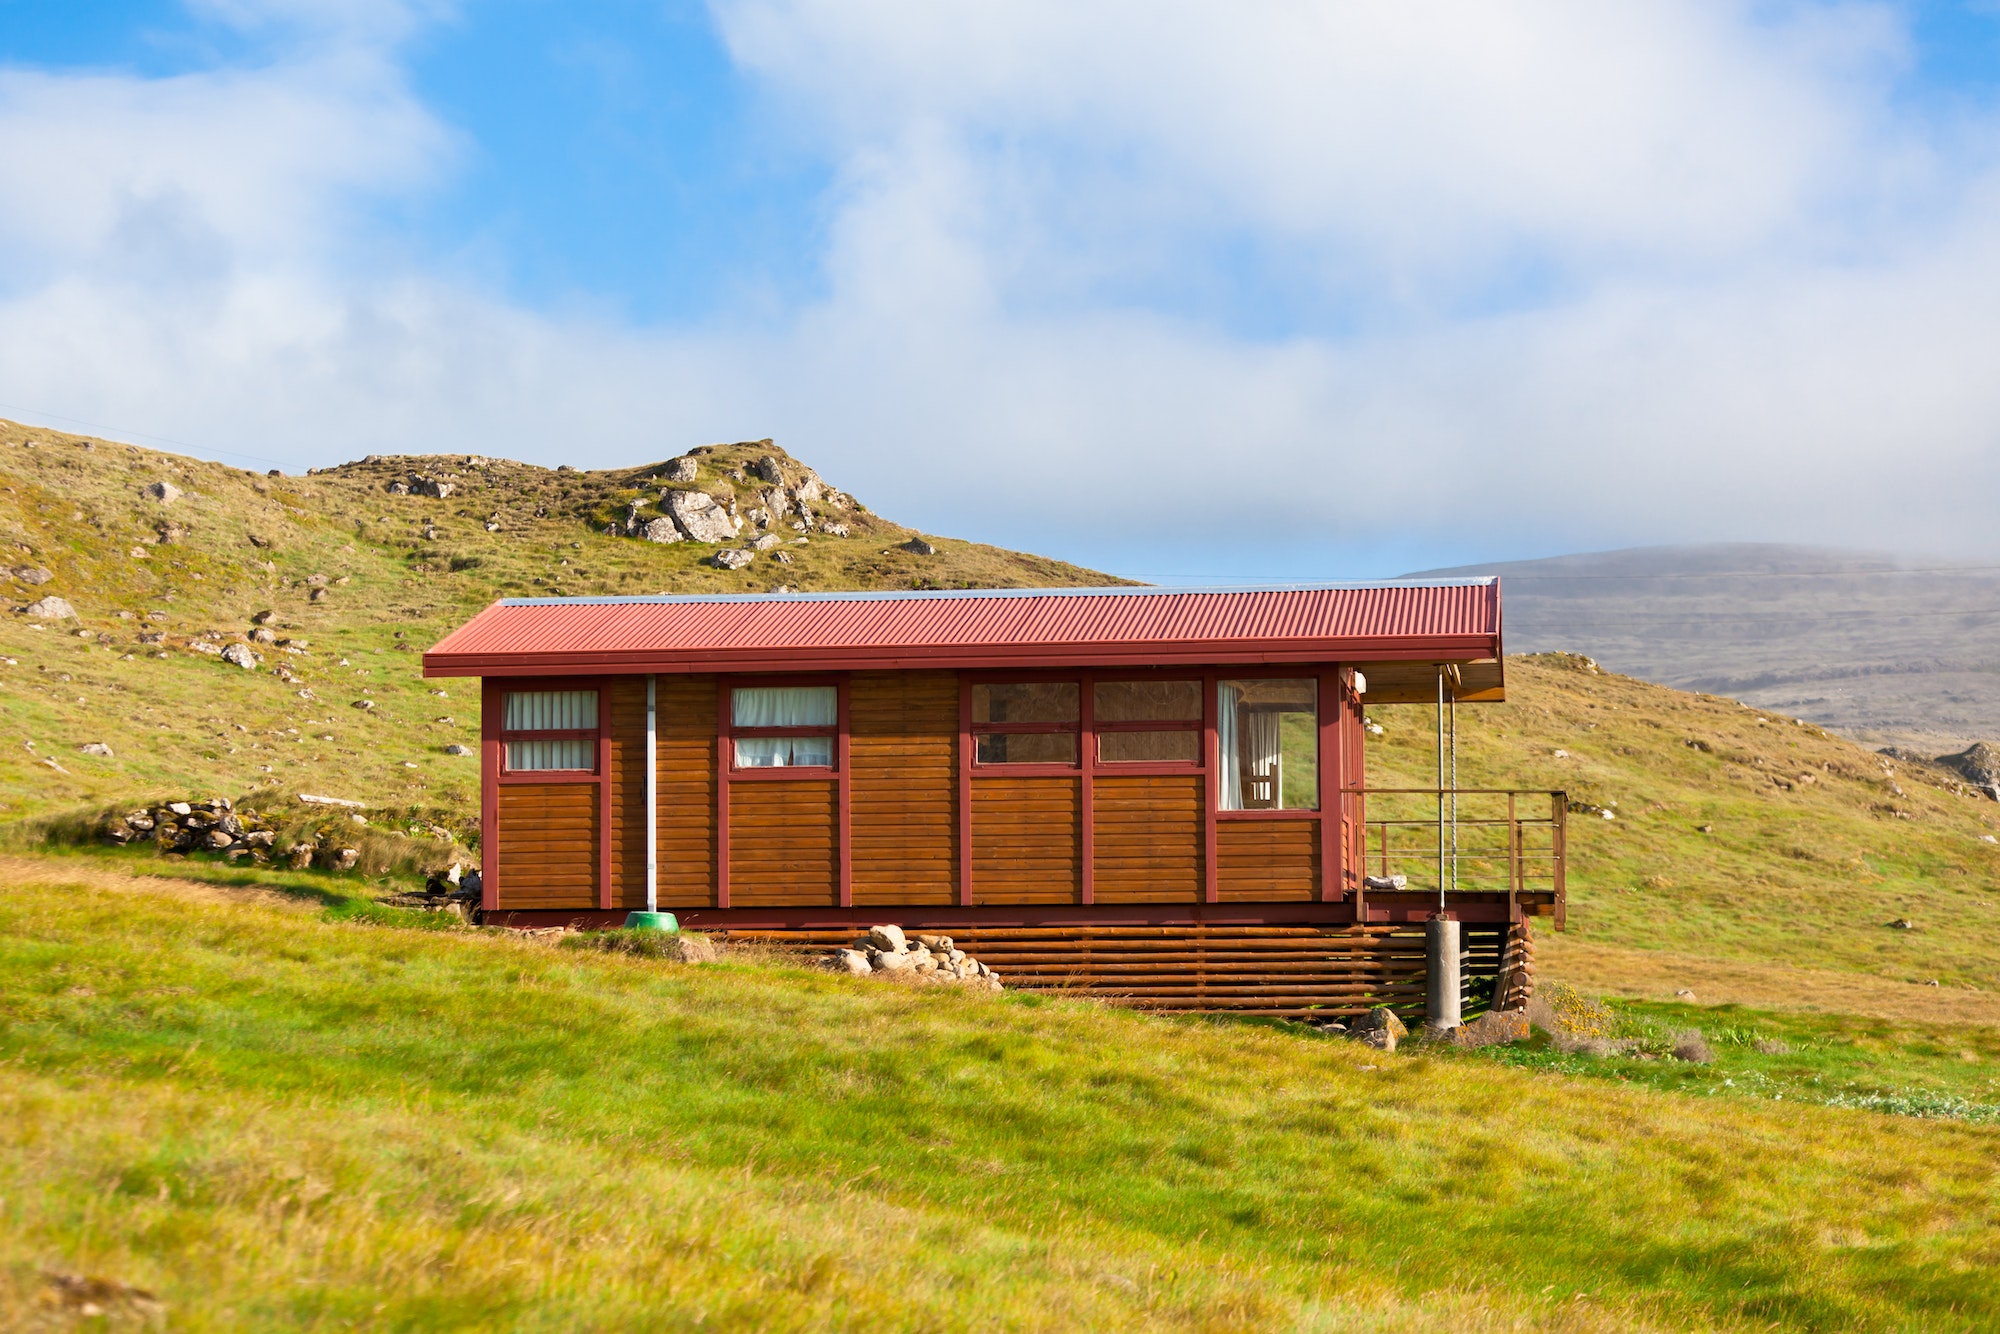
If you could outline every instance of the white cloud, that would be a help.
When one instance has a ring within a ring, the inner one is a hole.
[[[0,188],[24,205],[0,217],[0,400],[303,464],[397,449],[473,449],[604,464],[657,457],[702,440],[772,434],[884,510],[928,527],[1136,568],[1297,574],[1300,555],[1347,547],[1350,572],[1370,571],[1366,549],[1508,556],[1599,543],[1739,537],[1986,551],[2000,408],[1988,365],[2000,335],[2000,185],[1980,122],[1934,129],[1897,110],[1893,79],[1908,57],[1889,13],[1867,6],[1634,5],[1013,3],[948,7],[878,0],[718,0],[718,20],[735,56],[839,171],[824,262],[828,294],[776,323],[643,329],[519,308],[446,275],[388,260],[368,206],[440,187],[456,140],[405,88],[394,56],[409,10],[363,10],[360,27],[313,23],[331,7],[275,0],[230,15],[305,33],[270,66],[177,78],[0,73]]]

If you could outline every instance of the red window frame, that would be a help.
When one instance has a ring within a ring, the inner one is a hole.
[[[597,781],[604,769],[604,691],[598,683],[546,682],[537,681],[524,686],[505,681],[501,687],[498,776],[502,781],[537,783]],[[548,693],[558,691],[595,694],[598,726],[590,729],[508,730],[504,728],[506,696],[517,693]],[[553,740],[585,740],[590,742],[591,767],[579,769],[513,769],[508,762],[508,744],[519,741],[549,741]]]
[[[1172,672],[1149,674],[1105,672],[1087,673],[1084,687],[1091,693],[1090,763],[1101,773],[1109,775],[1188,772],[1201,772],[1204,768],[1203,746],[1198,738],[1191,760],[1104,760],[1098,738],[1108,733],[1159,732],[1183,731],[1199,734],[1204,730],[1206,684],[1203,676]],[[1193,719],[1170,720],[1099,721],[1095,717],[1095,690],[1097,685],[1144,681],[1163,682],[1185,682],[1196,687],[1197,713]]]
[[[1075,775],[1087,760],[1084,738],[1088,720],[1087,686],[1077,673],[1031,672],[1005,675],[979,674],[969,680],[966,698],[966,715],[971,766],[976,770],[1019,776]],[[1079,692],[1078,716],[1075,720],[1052,722],[979,722],[974,720],[973,693],[979,686],[1010,685],[1017,684],[1075,684]],[[1077,757],[1076,761],[982,762],[978,757],[978,737],[985,735],[1051,735],[1069,734],[1077,736]]]
[[[722,682],[723,695],[719,718],[723,753],[721,759],[731,782],[815,779],[820,781],[843,772],[848,730],[848,692],[845,678],[825,675],[729,677]],[[830,687],[836,689],[836,718],[833,724],[802,727],[739,727],[734,724],[733,693],[739,688]],[[736,738],[795,737],[827,737],[831,761],[826,765],[742,766],[736,763]]]

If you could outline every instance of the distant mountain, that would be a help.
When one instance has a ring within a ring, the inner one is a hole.
[[[1608,668],[1680,688],[1730,695],[1771,710],[1801,717],[1875,744],[1899,743],[1933,752],[2000,736],[2000,567],[1925,561],[1849,550],[1768,544],[1714,544],[1639,548],[1419,572],[1422,576],[1501,575],[1508,651],[1563,649],[1589,654]]]

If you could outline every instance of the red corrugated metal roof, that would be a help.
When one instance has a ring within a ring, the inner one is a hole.
[[[1102,664],[1146,665],[1407,659],[1476,660],[1500,655],[1500,593],[1498,579],[1364,585],[1212,589],[1085,589],[527,599],[496,602],[424,655],[425,675],[556,675],[604,672],[791,671],[912,667],[1006,668]]]

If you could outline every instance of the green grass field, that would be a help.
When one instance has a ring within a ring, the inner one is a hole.
[[[1790,1103],[1691,1097],[1497,1065],[1478,1056],[1388,1056],[1295,1029],[1154,1018],[1081,1002],[969,995],[836,979],[757,959],[703,968],[332,918],[319,903],[275,892],[145,881],[81,862],[11,864],[0,916],[3,1320],[20,1328],[46,1314],[44,1270],[97,1274],[157,1293],[174,1329],[721,1328],[1982,1328],[2000,1319],[1990,1268],[2000,1257],[1999,1130]]]
[[[651,471],[577,474],[459,460],[379,460],[286,480],[0,423],[0,539],[53,579],[12,593],[69,597],[81,621],[0,627],[0,1071],[0,1328],[143,1325],[150,1307],[48,1275],[97,1276],[157,1293],[170,1329],[1140,1328],[1385,1330],[1976,1329],[2000,1325],[1988,1275],[2000,1246],[2000,807],[1931,766],[1896,763],[1792,720],[1599,672],[1563,654],[1509,660],[1509,703],[1460,709],[1460,783],[1570,792],[1570,931],[1539,933],[1541,973],[1614,997],[1603,1024],[1630,1049],[1594,1057],[1551,1045],[1380,1054],[1291,1027],[1145,1016],[1068,1000],[883,988],[743,954],[706,969],[494,938],[374,902],[476,838],[475,762],[444,751],[479,732],[474,691],[420,679],[417,650],[501,594],[1094,583],[1106,578],[1036,557],[943,541],[936,558],[896,550],[911,531],[865,514],[847,539],[814,537],[790,566],[729,573],[699,563],[711,548],[603,536]],[[252,794],[289,830],[333,822],[366,853],[355,873],[294,872],[94,844],[95,812],[148,799]],[[1428,786],[1435,768],[1430,710],[1371,706],[1370,784]],[[265,608],[281,638],[249,672],[189,648],[209,630],[236,640]],[[413,467],[460,473],[461,491],[442,503],[385,491]],[[367,800],[369,825],[289,803],[299,790]],[[1692,1064],[1664,1055],[1682,1030],[1700,1028],[1716,1059]],[[711,455],[701,482],[719,488],[760,449]],[[165,511],[137,496],[155,478],[189,493]]]

